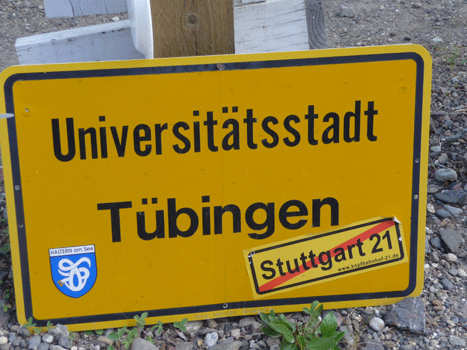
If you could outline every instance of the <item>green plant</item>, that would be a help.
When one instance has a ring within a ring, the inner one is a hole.
[[[160,321],[158,321],[156,325],[155,325],[151,328],[151,332],[153,332],[156,328],[157,332],[157,336],[158,336],[162,333],[163,329],[163,323]]]
[[[28,323],[23,326],[29,330],[30,333],[33,329],[35,332],[36,323],[33,322],[33,318],[29,316]]]
[[[53,326],[53,323],[50,321],[48,321],[46,327],[48,332]]]
[[[71,340],[75,340],[78,335],[79,334],[72,332],[74,333],[70,333],[69,336],[69,337]]]
[[[10,248],[10,243],[6,242],[8,243],[6,243],[1,247],[0,248],[0,252],[5,255],[10,252],[11,246]]]
[[[262,332],[271,337],[276,338],[283,337],[280,346],[280,350],[340,350],[337,346],[338,342],[344,337],[345,333],[336,331],[337,327],[337,320],[333,313],[328,313],[325,317],[321,319],[321,315],[323,310],[323,305],[316,301],[311,304],[310,309],[306,308],[302,310],[310,316],[310,320],[304,325],[295,323],[287,319],[284,314],[276,315],[273,310],[268,314],[260,313],[261,320],[265,323],[261,328]]]
[[[97,329],[99,330],[95,330],[96,334],[101,335],[103,334],[103,329]]]
[[[10,307],[11,309],[11,305],[3,303],[3,310],[5,314],[7,312]]]
[[[136,328],[129,329],[125,326],[117,330],[117,332],[113,332],[108,335],[108,338],[114,341],[118,341],[122,343],[125,349],[129,349],[134,340],[138,337],[140,333],[143,329],[145,325],[145,320],[149,313],[145,312],[140,316],[135,315],[134,319],[136,320]],[[114,350],[114,345],[110,345],[107,350]]]
[[[187,317],[186,319],[185,317],[182,321],[178,322],[174,322],[174,327],[179,329],[183,332],[187,331],[185,326],[188,321]]]

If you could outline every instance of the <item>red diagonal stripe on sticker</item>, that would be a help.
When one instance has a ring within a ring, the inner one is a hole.
[[[333,252],[335,249],[340,248],[344,249],[345,252],[348,246],[356,244],[359,238],[362,242],[370,238],[372,234],[379,233],[390,228],[395,225],[394,219],[390,219],[379,224],[375,226],[355,237],[329,250],[332,251],[331,258],[338,254]],[[273,289],[277,287],[308,270],[313,267],[310,260],[306,265],[309,269],[305,269],[303,265],[300,266],[300,271],[292,273],[288,273],[284,276],[280,276],[266,283],[259,287],[259,292],[264,292]],[[314,260],[315,265],[321,265],[318,257],[317,256]]]

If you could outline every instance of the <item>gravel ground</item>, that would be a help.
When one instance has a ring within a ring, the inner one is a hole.
[[[334,311],[342,328],[348,333],[340,348],[373,350],[388,349],[467,349],[467,306],[465,289],[467,285],[467,247],[465,241],[467,233],[467,148],[467,0],[422,0],[414,2],[399,0],[326,0],[324,4],[329,48],[410,43],[420,44],[429,50],[433,58],[432,108],[431,121],[425,277],[425,287],[420,297],[407,299],[397,305],[339,310]],[[154,334],[147,326],[132,346],[133,350],[152,350],[161,349],[191,350],[207,347],[217,342],[210,350],[264,349],[279,350],[277,340],[263,336],[259,329],[260,325],[255,317],[235,318],[190,322],[186,332],[181,332],[171,325],[165,325],[162,334]],[[5,305],[0,312],[0,350],[23,349],[58,350],[83,348],[97,350],[106,348],[112,343],[107,336],[111,331],[69,333],[65,328],[59,327],[39,336],[32,337],[16,321],[10,257],[6,249],[8,241],[6,221],[0,221],[0,254],[1,304]],[[46,19],[42,0],[0,0],[0,70],[17,63],[14,47],[15,38],[76,27],[108,22],[117,15],[96,16],[68,19]],[[297,321],[304,321],[304,314],[296,313],[288,316]],[[3,215],[4,195],[0,193],[0,214]],[[115,342],[116,348],[123,348],[122,342]],[[125,18],[126,14],[119,14],[119,19]]]

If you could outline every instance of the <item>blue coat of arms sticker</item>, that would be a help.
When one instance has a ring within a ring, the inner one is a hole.
[[[67,296],[74,298],[78,298],[89,292],[95,284],[97,276],[97,271],[95,249],[94,245],[80,246],[49,249],[49,255],[51,267],[52,278],[54,283],[58,290]]]

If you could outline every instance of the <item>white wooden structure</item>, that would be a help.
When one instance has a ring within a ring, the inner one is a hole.
[[[235,0],[234,14],[235,48],[235,53],[251,53],[284,51],[307,50],[311,48],[321,48],[326,46],[323,9],[320,0]],[[134,59],[140,59],[146,57],[136,50],[132,40],[129,20],[116,22],[20,38],[16,42],[16,50],[20,64],[31,64],[77,62]],[[91,14],[114,13],[126,11],[125,0],[45,0],[46,13],[48,17],[63,16],[78,16]]]

